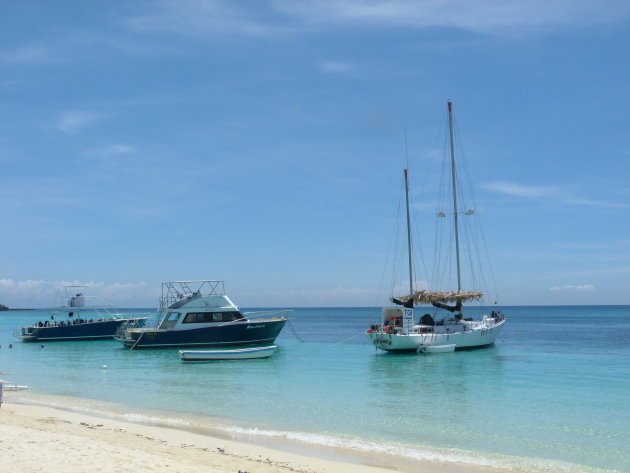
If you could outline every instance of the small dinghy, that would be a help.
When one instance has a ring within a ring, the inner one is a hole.
[[[182,361],[198,361],[221,360],[252,359],[257,358],[265,358],[271,356],[277,348],[276,344],[271,346],[234,349],[214,350],[180,350],[179,354]]]
[[[422,346],[422,345],[418,348],[418,352],[425,353],[449,353],[455,351],[456,344],[450,344],[446,345],[430,345]]]
[[[0,380],[0,384],[2,384],[2,388],[6,391],[12,391],[27,390],[29,386],[22,385],[18,385],[18,384],[6,381]]]

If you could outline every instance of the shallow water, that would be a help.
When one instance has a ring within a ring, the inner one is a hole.
[[[389,354],[374,351],[362,335],[371,320],[380,318],[380,308],[298,309],[288,313],[292,321],[277,340],[280,349],[269,359],[182,364],[176,350],[125,350],[116,341],[48,342],[42,350],[39,344],[19,343],[10,336],[16,326],[49,317],[46,311],[12,311],[0,314],[0,371],[14,373],[3,378],[31,386],[31,394],[78,397],[97,402],[115,403],[127,418],[146,419],[148,415],[180,416],[240,434],[294,439],[319,445],[344,446],[358,450],[387,452],[411,458],[422,458],[543,471],[630,471],[630,409],[627,404],[630,387],[630,307],[513,307],[502,310],[509,319],[494,348],[435,355]]]

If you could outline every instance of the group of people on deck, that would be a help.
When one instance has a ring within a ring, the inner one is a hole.
[[[34,323],[34,327],[62,327],[80,324],[84,323],[93,322],[93,318],[88,320],[79,318],[78,319],[74,319],[67,321],[59,321],[57,322],[53,320],[52,322],[47,321]]]

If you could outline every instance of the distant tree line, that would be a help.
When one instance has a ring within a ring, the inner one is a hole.
[[[0,304],[0,311],[5,311],[10,309],[6,306],[2,304]]]

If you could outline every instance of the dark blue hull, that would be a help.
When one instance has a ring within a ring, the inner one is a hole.
[[[81,340],[111,339],[122,324],[137,319],[123,318],[119,319],[109,319],[98,321],[53,326],[33,327],[21,327],[21,333],[17,336],[26,342]],[[141,323],[142,325],[147,318],[140,318]]]
[[[144,329],[137,331],[129,331],[124,339],[119,339],[126,347],[135,349],[142,348],[208,347],[217,346],[250,346],[269,345],[273,343],[286,323],[286,319],[253,321],[223,324],[218,324],[214,326],[184,330],[174,330]]]

